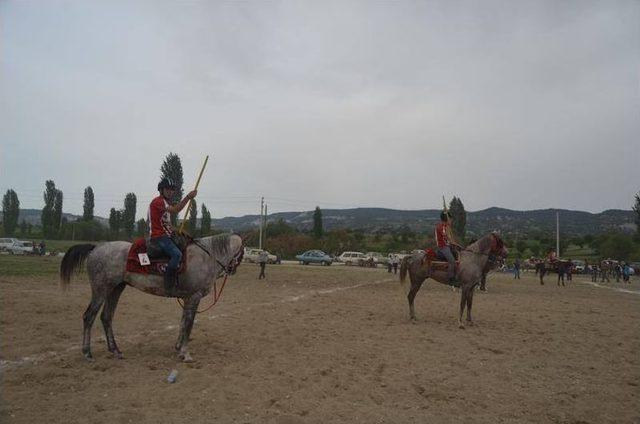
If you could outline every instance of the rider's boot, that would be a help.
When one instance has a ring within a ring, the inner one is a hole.
[[[173,269],[166,269],[164,277],[164,287],[166,295],[173,295],[177,288],[177,270]]]
[[[449,279],[449,285],[454,287],[459,288],[461,284],[460,283],[456,277],[453,277]]]

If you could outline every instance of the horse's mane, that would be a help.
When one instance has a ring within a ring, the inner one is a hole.
[[[218,234],[220,235],[206,237],[199,239],[205,246],[208,244],[210,248],[210,253],[215,257],[219,257],[228,255],[229,251],[229,244],[230,234]]]
[[[492,240],[493,233],[489,233],[481,238],[475,242],[468,245],[466,249],[476,253],[488,253],[491,248]]]

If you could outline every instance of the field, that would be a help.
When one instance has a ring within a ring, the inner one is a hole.
[[[181,311],[175,300],[153,297],[127,287],[114,320],[114,332],[126,359],[113,360],[105,348],[99,317],[94,325],[93,362],[85,361],[80,352],[82,315],[90,297],[86,276],[78,275],[65,295],[59,291],[55,272],[60,258],[0,258],[2,393],[0,422],[17,423],[52,422],[77,423],[227,423],[325,423],[329,422],[400,423],[452,422],[511,423],[640,423],[640,281],[594,286],[577,276],[570,287],[558,288],[551,277],[541,287],[530,273],[515,283],[507,274],[490,274],[487,293],[475,293],[474,326],[459,330],[455,319],[460,295],[433,281],[422,288],[416,300],[417,324],[408,321],[408,309],[397,278],[381,269],[287,265],[268,266],[266,280],[257,280],[258,266],[246,263],[230,281],[220,304],[197,318],[190,347],[196,363],[178,364],[173,349]],[[173,367],[179,371],[176,384],[168,384],[165,379]]]

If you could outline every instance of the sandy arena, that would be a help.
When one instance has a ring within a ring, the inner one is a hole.
[[[114,317],[114,332],[126,359],[115,360],[107,353],[99,317],[94,326],[92,345],[95,361],[87,362],[80,353],[82,314],[90,299],[86,273],[74,278],[67,294],[60,293],[56,277],[0,277],[1,313],[2,400],[0,421],[11,423],[315,423],[342,422],[383,423],[640,423],[640,289],[637,278],[629,287],[614,283],[598,288],[576,276],[571,287],[557,288],[552,274],[541,287],[530,273],[515,283],[510,274],[490,274],[487,293],[476,292],[473,312],[476,326],[457,329],[459,294],[431,281],[419,292],[416,300],[417,324],[408,321],[408,307],[396,277],[381,269],[284,265],[267,267],[267,281],[257,281],[258,266],[245,263],[229,281],[221,303],[196,319],[190,349],[196,363],[179,364],[172,346],[177,338],[181,310],[174,300],[154,297],[127,287]],[[179,371],[176,384],[168,384],[165,378],[174,367]]]

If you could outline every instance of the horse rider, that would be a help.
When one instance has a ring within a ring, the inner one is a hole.
[[[176,192],[177,186],[170,178],[162,178],[157,187],[160,195],[153,199],[149,205],[148,218],[150,230],[149,235],[150,236],[149,243],[153,243],[156,247],[171,258],[166,267],[164,279],[165,290],[169,292],[178,285],[177,271],[182,259],[182,253],[173,241],[172,238],[174,231],[171,224],[170,214],[177,214],[185,207],[190,200],[194,198],[197,194],[196,190],[189,192],[181,201],[176,204],[169,203]]]
[[[451,249],[451,246],[461,247],[453,240],[449,224],[449,219],[450,215],[447,211],[443,211],[440,215],[440,221],[435,228],[435,236],[437,244],[437,255],[445,259],[448,263],[448,271],[449,285],[459,288],[460,284],[455,277],[455,258]]]

